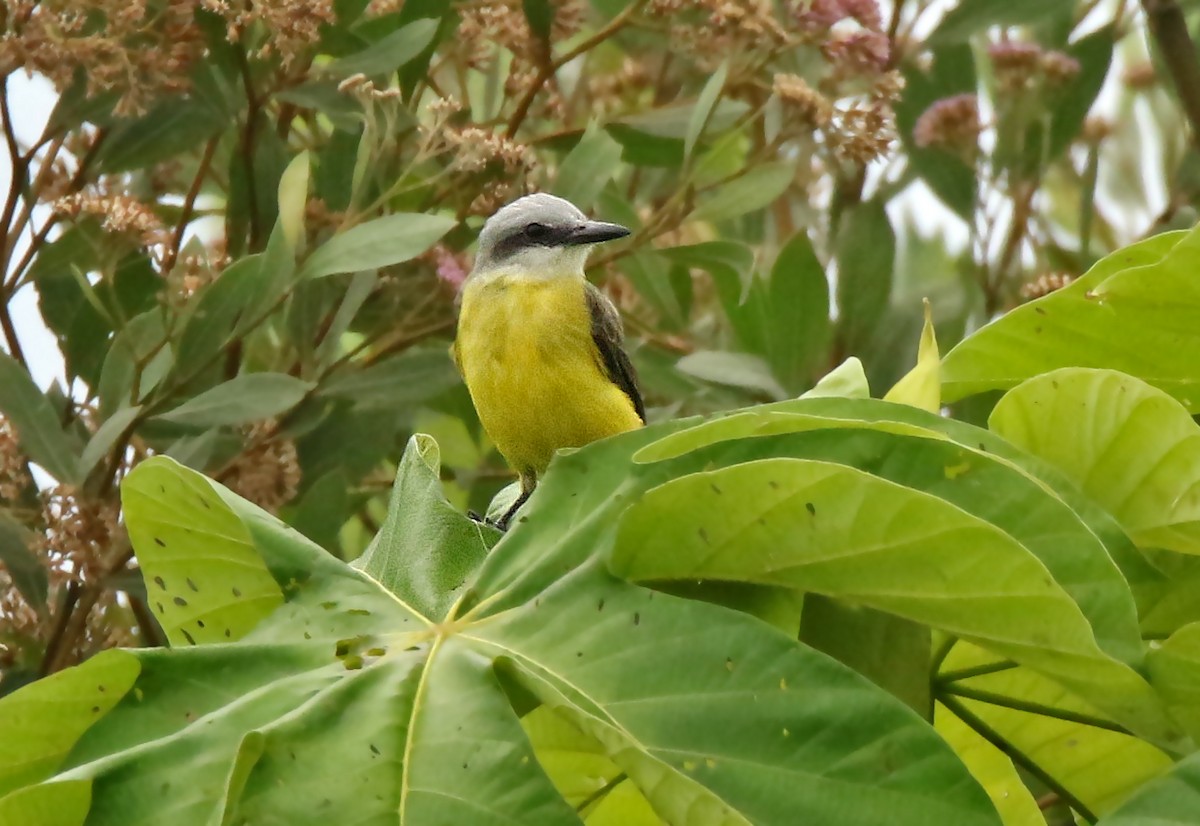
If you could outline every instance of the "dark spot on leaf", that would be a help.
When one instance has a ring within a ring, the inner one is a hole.
[[[187,641],[191,646],[196,644],[194,639],[189,632],[185,629],[180,629],[182,634]]]
[[[211,510],[211,507],[204,498],[200,498],[200,501],[202,505],[205,509],[207,509]]]
[[[231,629],[227,628],[225,628],[223,633],[226,638],[231,638]]]
[[[194,592],[198,592],[198,588],[194,581],[187,577],[186,583],[190,589]]]
[[[347,613],[351,615],[360,616],[370,616],[371,612],[365,609],[355,608],[357,609],[349,609]]]
[[[634,626],[638,626],[640,623],[640,613],[635,612],[633,616],[633,622]]]
[[[202,619],[198,619],[197,618],[196,623],[199,628],[204,628],[205,624],[203,620]]]
[[[242,594],[239,588],[233,587],[231,590],[232,595],[236,598],[241,596]]]
[[[731,672],[732,672],[734,668],[734,664],[732,658],[727,657],[725,663],[726,669]]]
[[[295,753],[293,749],[288,749],[288,754],[291,760],[295,761],[297,758]]]
[[[350,650],[350,640],[339,640],[335,646],[335,656],[340,658],[346,656]]]
[[[768,485],[773,489],[779,489],[779,483],[774,480],[768,480]]]
[[[702,526],[698,530],[698,534],[700,538],[704,543],[709,544],[709,538],[706,531]]]
[[[100,693],[104,693],[106,691],[106,687],[102,684],[97,686],[97,688]]]
[[[153,580],[157,586],[161,589],[165,590],[165,583],[164,579],[160,576],[155,576]]]
[[[186,607],[188,604],[186,600],[183,597],[177,596],[172,600],[175,605],[182,607]]]
[[[93,706],[92,708],[92,712],[95,713],[99,713],[100,711],[100,707],[98,706]]]
[[[597,609],[598,611],[602,611],[605,605],[605,601],[602,597],[598,600]]]
[[[518,523],[524,523],[528,522],[529,518],[528,516],[522,516],[517,519]]]
[[[583,652],[578,650],[576,654],[577,658],[582,658],[583,656]]]
[[[164,605],[160,602],[156,601],[155,604],[158,613],[160,614],[164,613]]]
[[[358,670],[362,668],[364,664],[363,658],[358,655],[348,655],[341,660],[346,670]]]
[[[806,505],[806,509],[811,516],[815,516],[816,512],[816,509],[814,504],[809,501]]]
[[[1042,327],[1038,326],[1034,328],[1035,335],[1036,334],[1040,334],[1042,331]]]
[[[375,755],[380,755],[381,753],[377,746],[373,744],[369,744],[369,748],[371,752]]]
[[[161,785],[161,791],[165,793],[170,789],[170,782],[163,782]]]
[[[716,495],[722,495],[722,490],[714,483],[710,483],[711,488]]]
[[[306,632],[303,632],[304,639],[309,640],[313,639],[311,635],[308,631],[304,631]]]
[[[154,537],[154,542],[161,547],[166,547],[166,543],[158,537]]]
[[[368,656],[376,657],[380,657],[385,655],[388,650],[384,647],[374,647],[367,650]]]
[[[464,770],[468,769],[468,763],[464,762],[462,765],[462,769],[464,769]]]
[[[1037,313],[1044,316],[1047,314],[1044,308],[1035,305],[1034,309]]]
[[[160,491],[161,493],[165,494],[166,492],[165,488],[166,487],[161,484],[159,485]]]

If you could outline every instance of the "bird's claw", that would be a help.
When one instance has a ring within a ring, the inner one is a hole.
[[[473,510],[468,510],[467,513],[468,518],[477,523],[486,525],[495,529],[501,532],[507,532],[507,525],[487,517],[482,516],[477,512]]]

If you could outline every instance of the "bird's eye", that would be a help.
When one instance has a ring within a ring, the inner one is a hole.
[[[537,240],[545,239],[550,234],[550,228],[540,223],[529,223],[524,230],[524,234],[529,238],[536,241]]]

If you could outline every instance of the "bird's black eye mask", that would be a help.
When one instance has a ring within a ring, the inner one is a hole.
[[[497,244],[493,253],[495,260],[502,261],[521,249],[537,246],[549,248],[590,244],[611,240],[629,235],[629,230],[619,225],[596,221],[585,220],[578,223],[551,225],[534,222],[528,223],[512,232]]]
[[[503,261],[522,249],[538,246],[545,247],[557,247],[567,245],[576,227],[568,225],[556,226],[531,222],[511,232],[496,244],[493,252],[494,260]]]

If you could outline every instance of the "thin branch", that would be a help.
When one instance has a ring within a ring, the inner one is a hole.
[[[592,35],[555,59],[543,64],[518,104],[506,127],[506,133],[509,138],[513,137],[526,117],[535,98],[545,84],[560,68],[614,35],[628,24],[633,16],[647,0],[634,0],[604,26]]]
[[[1060,799],[1072,808],[1089,823],[1097,823],[1098,817],[1080,799],[1068,790],[1052,775],[1027,755],[953,697],[939,697],[938,701],[986,740],[1011,759],[1013,763],[1035,777],[1058,795]]]
[[[935,678],[935,682],[939,684],[946,684],[958,681],[1005,671],[1017,667],[1017,663],[1011,660],[1002,660],[971,667],[938,673]]]
[[[197,172],[186,195],[179,219],[173,233],[171,244],[165,252],[162,264],[162,275],[167,275],[174,265],[182,245],[183,238],[186,228],[192,220],[194,205],[221,137],[218,133],[207,142],[200,160]]]
[[[1185,113],[1191,127],[1193,144],[1200,148],[1200,67],[1195,48],[1190,38],[1183,11],[1176,0],[1142,0],[1151,33],[1156,41]]]

